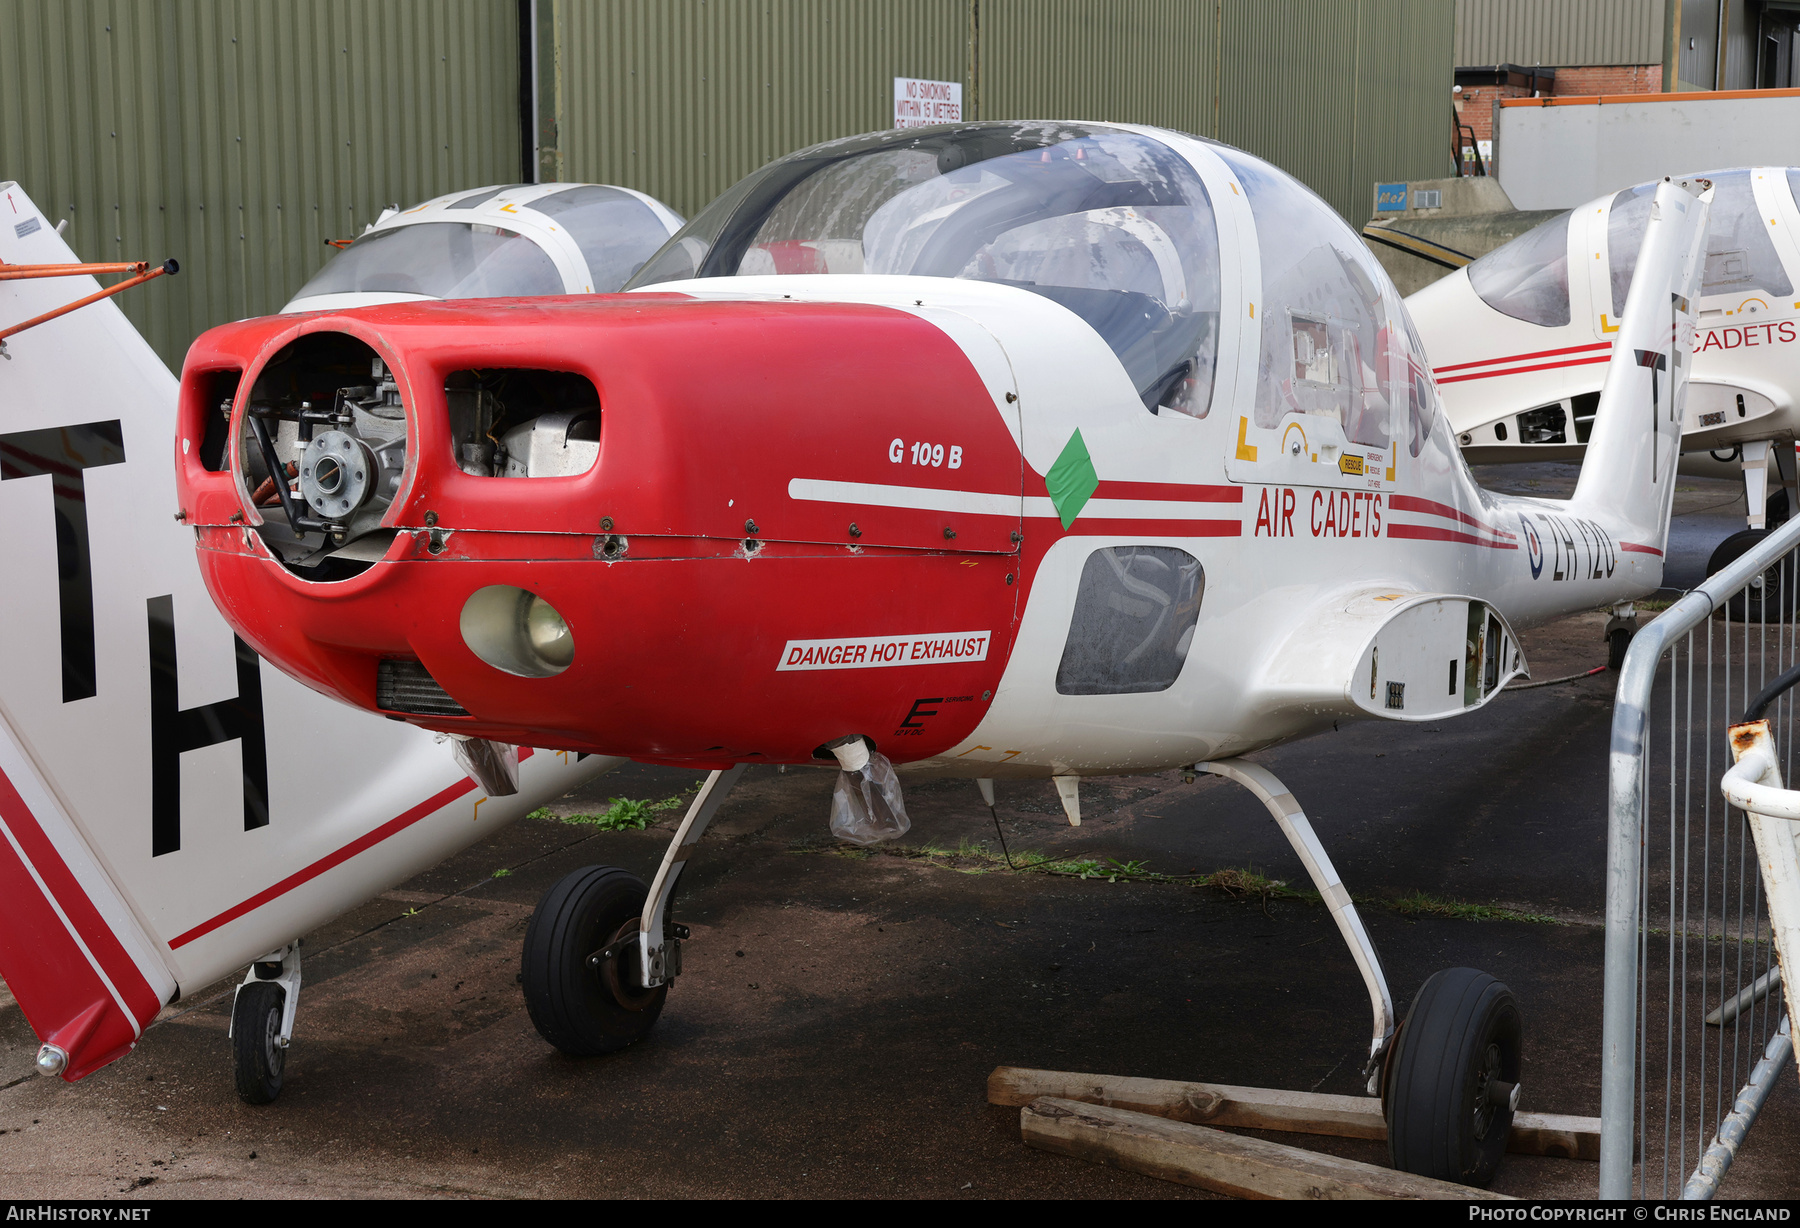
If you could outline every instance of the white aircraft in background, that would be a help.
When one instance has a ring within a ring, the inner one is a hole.
[[[1659,184],[1573,499],[1504,498],[1476,485],[1444,420],[1423,349],[1393,286],[1354,233],[1316,196],[1268,163],[1215,143],[1136,125],[1014,122],[874,133],[804,150],[758,170],[678,232],[619,297],[395,305],[247,321],[211,330],[188,353],[177,430],[177,495],[208,587],[233,629],[270,662],[343,702],[433,730],[712,769],[649,887],[617,867],[576,870],[545,895],[525,939],[522,986],[540,1034],[571,1055],[608,1053],[648,1032],[682,963],[669,894],[721,800],[750,763],[840,765],[833,828],[870,841],[906,830],[895,773],[973,777],[991,803],[995,778],[1051,780],[1076,822],[1081,777],[1195,766],[1236,780],[1261,798],[1297,850],[1362,970],[1375,1021],[1365,1074],[1384,1098],[1395,1165],[1448,1180],[1484,1182],[1500,1159],[1520,1082],[1520,1012],[1504,984],[1469,968],[1429,979],[1400,1027],[1374,947],[1297,801],[1271,772],[1238,756],[1354,718],[1437,721],[1481,707],[1525,668],[1513,628],[1649,593],[1661,583],[1711,186]]]
[[[0,360],[0,523],[8,650],[0,663],[0,972],[40,1038],[39,1070],[75,1080],[127,1053],[163,1006],[255,961],[233,1011],[239,1092],[254,1103],[278,1094],[301,983],[297,937],[623,760],[434,736],[345,706],[269,668],[225,624],[204,589],[175,491],[176,380],[111,301],[98,302],[9,337]],[[679,219],[654,202],[618,188],[552,186],[498,191],[534,208],[511,222],[532,252],[460,209],[468,194],[422,206],[425,223],[387,221],[325,267],[350,283],[333,302],[420,300],[419,285],[445,290],[445,269],[469,274],[455,288],[562,293],[570,286],[500,278],[549,263],[563,276],[622,278],[654,252]],[[78,259],[18,184],[0,181],[0,261],[13,266],[73,265]],[[99,289],[92,276],[0,279],[0,326],[13,326]],[[468,267],[431,261],[463,240],[414,241],[427,224],[468,228],[487,257]],[[617,220],[619,197],[651,218],[611,244],[581,220],[590,206]],[[413,290],[381,282],[365,252],[410,251]]]
[[[315,274],[281,311],[288,313],[411,301],[617,292],[684,220],[655,197],[611,185],[552,183],[494,186],[440,196],[403,211],[393,206]]]
[[[1407,298],[1432,362],[1451,428],[1473,463],[1573,459],[1584,455],[1611,355],[1618,340],[1643,234],[1654,207],[1656,182],[1597,199],[1550,220]],[[1715,185],[1700,292],[1691,384],[1683,421],[1684,470],[1719,475],[1740,471],[1746,485],[1749,530],[1726,540],[1709,565],[1709,575],[1751,547],[1768,524],[1786,520],[1795,492],[1795,439],[1800,430],[1800,168],[1761,167],[1701,173]]]

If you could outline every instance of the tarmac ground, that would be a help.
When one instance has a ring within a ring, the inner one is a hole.
[[[727,802],[684,880],[677,915],[694,931],[661,1021],[645,1042],[605,1059],[564,1059],[533,1031],[517,983],[520,939],[536,901],[578,866],[612,863],[651,877],[679,809],[644,831],[606,831],[568,818],[604,810],[613,798],[664,800],[691,788],[699,774],[634,765],[604,777],[305,938],[305,982],[284,1093],[273,1106],[248,1107],[234,1096],[227,1032],[230,982],[169,1008],[131,1056],[73,1086],[28,1074],[36,1041],[11,998],[0,993],[0,1197],[1206,1197],[1195,1190],[1030,1150],[1019,1141],[1018,1111],[985,1104],[985,1076],[1002,1064],[1358,1094],[1369,1029],[1367,997],[1325,908],[1281,894],[1197,883],[1232,868],[1305,887],[1304,871],[1257,801],[1227,781],[1172,773],[1085,783],[1082,827],[1068,827],[1049,782],[999,785],[999,817],[1011,850],[1093,863],[1087,876],[1009,872],[972,782],[909,783],[911,830],[895,851],[851,851],[826,835],[831,773],[753,768]],[[1299,797],[1361,909],[1401,1008],[1431,972],[1461,964],[1486,969],[1512,986],[1526,1015],[1524,1109],[1597,1114],[1607,738],[1615,674],[1504,695],[1478,713],[1434,726],[1364,723],[1256,755]],[[1724,1197],[1779,1197],[1794,1191],[1800,1112],[1792,1072],[1784,1075],[1725,1183]],[[1668,581],[1697,583],[1712,545],[1744,522],[1732,483],[1683,480]],[[1534,678],[1555,678],[1605,662],[1598,611],[1524,633]],[[1593,1197],[1598,1166],[1578,1161],[1510,1156],[1495,1188],[1527,1197]],[[1537,464],[1482,472],[1501,489],[1564,494],[1575,467]],[[1268,1134],[1301,1146],[1384,1163],[1382,1144]]]

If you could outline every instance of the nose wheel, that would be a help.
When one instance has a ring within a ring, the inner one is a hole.
[[[624,1048],[647,1035],[661,1013],[667,994],[667,984],[645,988],[638,935],[648,891],[642,880],[622,868],[594,866],[572,872],[550,889],[531,918],[524,941],[521,981],[530,1018],[543,1038],[562,1052],[575,1057],[598,1056]]]
[[[1467,1185],[1485,1186],[1493,1177],[1505,1151],[1519,1092],[1522,1026],[1521,1015],[1511,990],[1491,976],[1468,967],[1439,971],[1424,983],[1407,1014],[1388,1055],[1383,1092],[1391,1164],[1402,1171]]]
[[[544,1039],[569,1056],[596,1056],[622,1049],[646,1035],[662,1011],[669,984],[681,971],[681,944],[689,930],[667,916],[677,881],[702,835],[747,765],[740,764],[710,773],[674,833],[650,888],[634,875],[617,867],[588,867],[566,876],[546,894],[528,925],[520,977],[530,1017]]]

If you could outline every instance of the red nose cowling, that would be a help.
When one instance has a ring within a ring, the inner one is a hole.
[[[987,709],[1012,644],[1018,610],[1016,502],[1022,485],[1022,456],[993,397],[949,336],[910,313],[865,305],[701,301],[670,294],[403,304],[224,325],[198,338],[184,364],[176,449],[180,501],[209,591],[235,631],[273,664],[319,691],[376,712],[382,661],[421,665],[468,716],[389,714],[421,725],[508,742],[704,767],[739,762],[810,762],[825,742],[861,733],[897,762],[937,755],[964,739]],[[399,531],[381,559],[346,580],[307,580],[280,562],[259,533],[282,509],[251,506],[244,457],[258,446],[245,418],[264,367],[315,333],[349,335],[369,347],[394,374],[409,433],[404,469],[381,525]],[[592,381],[600,399],[599,459],[579,476],[511,478],[466,473],[453,453],[445,387],[452,373],[501,368],[575,373]],[[504,584],[541,595],[569,625],[573,663],[553,677],[523,677],[488,664],[465,643],[459,621],[471,593]],[[986,494],[985,512],[920,510],[907,502],[957,506],[932,490]],[[230,398],[230,435],[219,448],[224,399]]]

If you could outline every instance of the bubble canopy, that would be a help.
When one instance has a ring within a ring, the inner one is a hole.
[[[870,134],[816,146],[771,163],[735,185],[672,238],[629,283],[628,289],[693,278],[781,274],[883,274],[963,278],[1016,286],[1053,300],[1090,324],[1116,353],[1147,407],[1204,415],[1212,386],[1220,304],[1219,248],[1211,200],[1192,164],[1173,147],[1148,135],[1100,126],[1057,123],[997,123]]]

